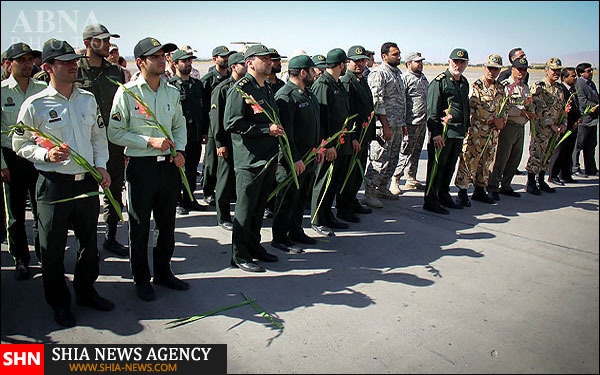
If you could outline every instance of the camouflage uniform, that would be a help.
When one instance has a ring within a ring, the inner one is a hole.
[[[551,84],[546,80],[535,82],[531,89],[532,100],[535,105],[535,109],[536,119],[535,124],[536,136],[531,138],[529,152],[529,157],[526,168],[527,171],[534,174],[548,170],[548,160],[544,163],[545,156],[550,140],[554,134],[551,125],[561,126],[558,122],[564,107],[566,99],[558,81]],[[566,116],[562,123],[566,126]]]
[[[377,132],[376,141],[371,142],[369,156],[370,160],[365,177],[368,188],[386,188],[397,165],[403,136],[402,127],[406,125],[406,93],[401,70],[384,63],[379,67],[373,70],[368,77],[368,83],[373,95],[374,104],[379,96],[380,104],[375,115],[386,115],[392,134],[392,139],[383,143],[383,128],[381,123],[377,120]]]
[[[486,187],[495,157],[498,138],[498,132],[490,122],[497,113],[505,96],[503,85],[497,81],[488,87],[483,78],[475,81],[471,86],[472,92],[469,101],[469,105],[471,112],[471,126],[467,132],[459,159],[459,165],[454,184],[461,189],[468,189],[470,183],[480,187]],[[487,145],[485,145],[491,131],[491,136]],[[506,111],[501,118],[506,118]]]
[[[416,182],[416,177],[419,160],[426,132],[426,125],[427,115],[426,100],[429,83],[424,74],[415,74],[409,71],[401,76],[406,90],[406,113],[407,133],[403,139],[398,164],[394,172],[394,177],[401,177],[408,166],[407,182]]]

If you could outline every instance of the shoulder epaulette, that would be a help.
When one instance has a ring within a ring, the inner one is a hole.
[[[437,76],[436,75],[435,80],[440,81],[445,77],[445,75],[443,72],[441,73]]]
[[[249,82],[249,79],[246,77],[244,77],[238,81],[238,85],[241,87]]]

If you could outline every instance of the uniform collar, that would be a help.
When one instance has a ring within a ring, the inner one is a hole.
[[[150,91],[154,92],[147,82],[142,74],[140,74],[138,78],[134,81],[133,82],[139,87],[141,92],[142,86],[146,85]],[[166,84],[165,80],[161,79],[159,79],[159,86],[157,90],[157,92],[161,90]]]
[[[288,85],[292,87],[294,91],[298,91],[302,94],[304,94],[306,91],[306,89],[302,89],[297,85],[295,83],[288,79],[288,82],[287,80],[286,85]]]
[[[81,58],[79,62],[79,67],[85,69],[87,69],[94,68],[89,65],[89,62],[87,58]],[[101,64],[100,68],[106,69],[107,68],[112,67],[110,66],[114,65],[105,58],[103,58],[101,62]]]
[[[446,71],[444,72],[447,77],[448,78],[453,81],[457,81],[456,80],[449,70],[450,69],[446,69]],[[463,73],[462,75],[461,73],[460,80],[461,81],[465,80]]]
[[[330,81],[336,82],[335,78],[330,73],[326,71],[325,71],[322,76],[323,76],[328,80],[332,80]]]
[[[396,66],[397,67],[392,67],[392,66],[385,62],[383,62],[382,65],[391,71],[395,73],[396,73],[401,72],[399,68]]]
[[[67,101],[72,100],[78,95],[79,95],[79,91],[77,87],[73,86],[73,89],[70,98],[67,98],[56,90],[51,84],[48,84],[47,91],[48,96],[57,96]]]
[[[6,80],[10,89],[14,89],[17,85],[18,87],[18,83],[15,78],[11,74]]]

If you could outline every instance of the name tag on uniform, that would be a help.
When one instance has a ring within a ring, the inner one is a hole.
[[[49,122],[49,123],[53,123],[59,121],[63,120],[62,119],[61,117],[57,117],[57,118],[50,119]]]
[[[298,108],[304,108],[309,106],[311,104],[308,102],[303,102],[305,103],[300,103],[298,104]]]
[[[263,103],[264,105],[264,100],[260,99],[262,100],[258,100],[257,103],[262,105]]]
[[[14,106],[17,104],[13,102],[11,103],[5,103],[5,106],[8,107]]]

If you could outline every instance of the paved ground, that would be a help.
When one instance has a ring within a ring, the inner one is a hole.
[[[136,299],[127,261],[101,251],[101,274],[96,289],[117,303],[116,310],[107,314],[73,306],[79,326],[63,330],[53,322],[50,308],[45,305],[38,266],[33,280],[15,282],[6,244],[2,244],[1,342],[93,343],[228,343],[228,371],[234,373],[346,372],[373,373],[424,372],[599,373],[599,336],[598,177],[590,177],[575,185],[559,188],[557,194],[538,197],[527,195],[519,199],[505,197],[495,206],[474,202],[472,207],[444,217],[422,211],[422,193],[408,192],[398,201],[389,203],[328,242],[323,242],[301,255],[286,255],[272,248],[282,261],[267,265],[268,273],[253,275],[229,267],[230,234],[215,226],[215,212],[210,211],[177,218],[176,250],[172,268],[193,286],[187,292],[176,292],[157,287],[158,300],[148,303]],[[165,330],[165,323],[171,319],[193,315],[241,301],[240,290],[278,318],[285,328],[279,331],[247,306],[171,330]],[[71,233],[65,260],[71,280],[76,245]],[[266,220],[262,242],[269,248],[271,220]],[[525,176],[515,178],[515,188],[523,192]],[[422,157],[419,175],[422,179],[426,162]],[[125,228],[120,229],[120,240],[126,240]],[[104,223],[99,224],[99,239],[104,231]]]

